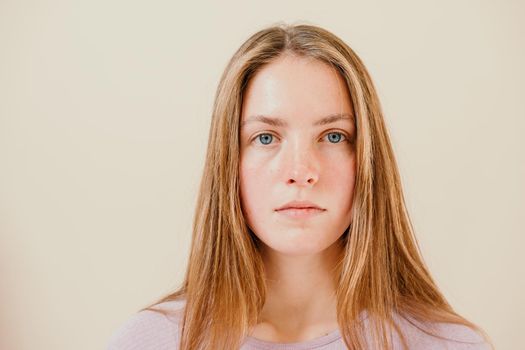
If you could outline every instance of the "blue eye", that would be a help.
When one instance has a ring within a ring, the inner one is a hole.
[[[258,139],[263,142],[261,143],[266,145],[270,143],[266,143],[263,141],[261,140],[266,140],[266,141],[270,140],[269,142],[271,142],[272,137],[273,139],[273,135],[272,135],[268,133],[262,133],[257,136],[256,139]],[[263,138],[260,137],[264,136],[263,137]]]
[[[332,143],[339,143],[339,142],[341,139],[341,137],[345,137],[345,135],[341,133],[337,132],[332,132],[327,134],[329,136],[329,140],[334,141],[336,141]],[[330,135],[334,135],[337,137],[330,137]]]
[[[333,144],[341,143],[342,137],[344,142],[345,138],[346,140],[346,135],[340,132],[331,132],[327,134],[324,136],[329,136],[330,143],[335,143]],[[264,145],[269,145],[272,141],[274,136],[272,134],[268,133],[261,133],[254,138],[254,140],[258,140]]]

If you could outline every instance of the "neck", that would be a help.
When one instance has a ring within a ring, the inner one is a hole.
[[[260,319],[263,324],[274,329],[276,333],[302,335],[307,338],[313,338],[315,334],[320,335],[325,334],[337,328],[335,269],[341,257],[341,247],[338,241],[331,246],[315,255],[295,256],[285,256],[265,246],[261,252],[265,266],[267,289],[267,299],[261,312]]]

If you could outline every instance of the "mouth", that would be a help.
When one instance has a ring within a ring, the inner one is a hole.
[[[320,207],[315,203],[308,201],[303,201],[293,200],[276,209],[276,211],[286,210],[293,209],[311,209],[324,210],[324,209]]]

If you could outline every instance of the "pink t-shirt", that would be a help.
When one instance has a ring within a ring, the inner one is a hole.
[[[178,328],[181,312],[176,316],[166,316],[157,312],[146,310],[135,314],[126,321],[114,332],[109,341],[107,350],[174,350],[179,349],[180,332]],[[423,332],[402,318],[396,318],[407,339],[410,349],[418,349],[482,350],[489,350],[489,346],[477,332],[465,326],[453,324],[439,324],[439,329],[442,335],[453,340],[445,340],[431,336]],[[308,341],[292,343],[275,343],[247,336],[240,350],[253,350],[257,349],[270,350],[304,350],[308,349],[325,350],[343,350],[347,349],[342,338],[340,331],[337,329],[328,334]],[[181,311],[184,305],[184,301],[168,301],[155,306],[164,310],[177,310]],[[399,350],[403,349],[402,345],[396,332],[392,332],[394,350]]]

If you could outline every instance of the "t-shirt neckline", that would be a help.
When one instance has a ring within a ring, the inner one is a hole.
[[[298,350],[311,349],[325,345],[326,345],[340,338],[341,338],[340,330],[337,329],[323,336],[306,341],[302,342],[284,343],[280,343],[262,340],[254,337],[248,336],[246,338],[245,345],[254,345],[259,349]]]

